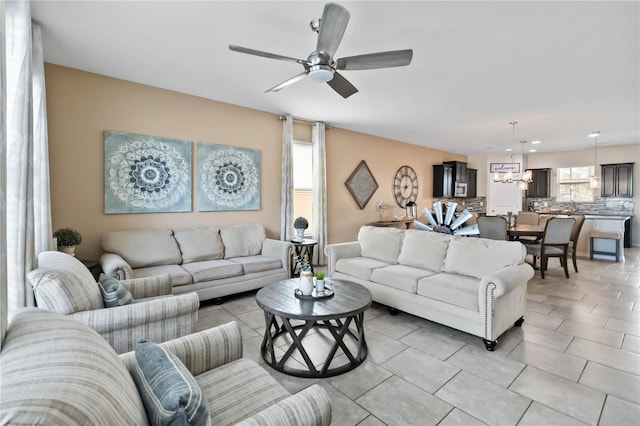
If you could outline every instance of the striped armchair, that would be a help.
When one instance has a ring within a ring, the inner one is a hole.
[[[87,268],[77,258],[61,252],[52,251],[41,253],[38,257],[38,268],[27,275],[32,286],[38,307],[50,311],[70,316],[95,330],[119,353],[131,351],[138,340],[144,338],[157,342],[162,342],[189,334],[196,329],[199,301],[198,295],[194,292],[172,296],[172,287],[167,276],[143,278],[121,281],[122,285],[129,290],[136,302],[127,305],[105,308],[99,286]]]
[[[0,345],[0,424],[69,424],[146,425],[150,420],[132,374],[137,365],[133,352],[118,356],[96,332],[67,316],[27,307],[14,316]],[[195,378],[206,400],[211,425],[283,425],[322,426],[329,425],[331,420],[330,398],[318,383],[292,395],[255,362],[242,358],[242,340],[238,323],[233,322],[166,342],[159,345],[177,357]]]

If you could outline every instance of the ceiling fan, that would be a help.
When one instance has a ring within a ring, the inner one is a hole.
[[[307,76],[314,82],[325,82],[343,97],[347,98],[359,91],[351,83],[338,72],[344,70],[364,70],[405,66],[411,63],[413,51],[409,49],[366,54],[341,58],[334,60],[334,55],[342,39],[351,14],[343,7],[335,3],[327,3],[324,8],[322,18],[312,20],[310,24],[312,30],[318,33],[316,50],[311,53],[306,60],[284,56],[234,45],[229,45],[229,50],[274,59],[299,63],[305,68],[303,72],[267,90],[266,92],[276,92],[299,81]]]

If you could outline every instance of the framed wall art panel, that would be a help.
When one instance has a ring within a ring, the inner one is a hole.
[[[191,177],[192,143],[189,141],[114,131],[104,131],[104,210],[105,214],[126,213],[192,212],[192,182]]]
[[[377,183],[364,160],[362,160],[354,170],[345,183],[350,193],[362,211],[378,187]]]
[[[249,210],[260,210],[260,195],[261,151],[252,149],[198,142],[197,147],[197,210],[202,211],[226,211]]]

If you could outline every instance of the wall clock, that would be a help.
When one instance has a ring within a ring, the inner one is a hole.
[[[418,181],[416,173],[412,167],[405,165],[398,169],[395,175],[393,183],[393,191],[397,204],[404,209],[408,201],[416,202],[418,191]]]

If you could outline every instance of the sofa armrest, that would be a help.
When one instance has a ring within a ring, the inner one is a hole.
[[[318,384],[315,384],[265,409],[249,418],[237,424],[242,426],[267,425],[291,425],[314,426],[328,426],[331,422],[331,408],[329,396],[325,390]]]
[[[120,255],[113,253],[105,253],[101,255],[100,261],[101,267],[104,273],[120,280],[131,279],[133,278],[133,272],[131,267]]]
[[[195,312],[199,309],[199,296],[194,292],[169,297],[165,297],[122,306],[86,311],[82,311],[71,314],[73,318],[87,325],[101,334],[118,330],[126,330],[144,324],[159,322]]]
[[[240,329],[237,322],[233,321],[225,324],[161,343],[160,346],[175,354],[188,369],[195,376],[241,358],[243,344]],[[135,355],[134,351],[119,355],[121,360],[132,374],[135,367]]]
[[[503,295],[506,294],[522,285],[526,286],[528,281],[534,276],[534,269],[527,263],[523,263],[518,265],[506,267],[491,273],[482,278],[479,289],[479,301],[480,311],[484,313],[487,297],[489,297],[488,293],[492,291],[494,298],[498,298]]]
[[[122,280],[119,282],[130,291],[134,299],[141,299],[165,295],[171,295],[173,291],[173,287],[167,274],[160,276],[155,276],[132,279]]]
[[[335,271],[336,262],[342,258],[349,258],[361,256],[361,247],[358,241],[350,242],[332,244],[325,246],[325,253],[327,257],[327,275],[330,277]]]
[[[277,258],[281,260],[284,269],[288,274],[291,269],[291,254],[293,250],[293,244],[287,241],[276,240],[267,238],[263,242],[262,255]]]

